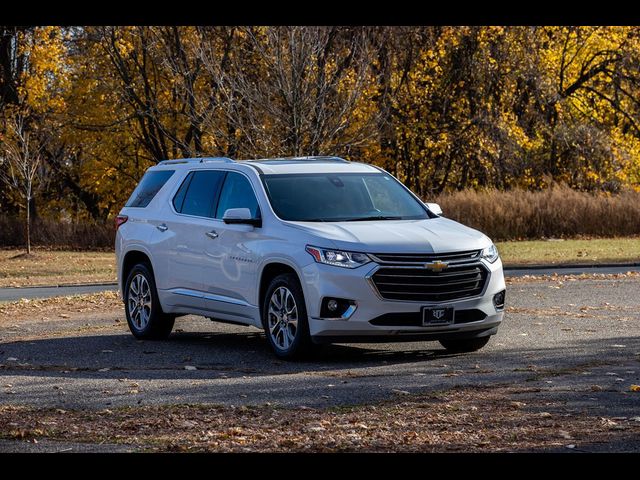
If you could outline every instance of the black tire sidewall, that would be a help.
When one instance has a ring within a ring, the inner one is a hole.
[[[305,300],[300,283],[296,276],[292,274],[281,274],[274,278],[269,285],[262,302],[263,306],[262,311],[262,321],[266,337],[273,351],[278,358],[289,359],[298,357],[308,352],[311,343],[308,322]],[[298,313],[298,324],[295,338],[290,347],[286,350],[281,349],[274,343],[269,331],[268,318],[268,309],[270,300],[273,293],[278,287],[285,287],[290,290],[294,297]]]

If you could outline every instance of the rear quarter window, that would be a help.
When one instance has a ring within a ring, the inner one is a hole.
[[[140,182],[125,205],[125,207],[139,207],[143,208],[147,206],[169,179],[175,172],[174,170],[162,170],[160,171],[153,171],[145,173],[145,174]]]

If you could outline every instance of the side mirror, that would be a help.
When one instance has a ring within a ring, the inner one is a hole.
[[[443,216],[443,212],[439,204],[435,203],[426,203],[425,201],[425,204],[430,211],[435,214],[439,216]]]
[[[263,224],[260,218],[253,218],[251,213],[248,208],[232,208],[226,210],[223,216],[224,223],[229,224],[247,224],[252,225],[255,227],[259,227]]]

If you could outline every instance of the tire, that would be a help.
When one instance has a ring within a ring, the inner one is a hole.
[[[175,321],[175,316],[165,314],[162,310],[158,297],[154,277],[150,266],[145,263],[139,263],[134,266],[130,272],[125,283],[124,296],[125,311],[128,325],[131,332],[137,339],[159,340],[166,339],[172,331]]]
[[[467,353],[476,351],[482,349],[488,342],[491,336],[484,336],[486,337],[473,338],[469,339],[449,340],[440,340],[441,345],[450,353]]]
[[[275,355],[279,358],[288,360],[302,357],[312,352],[312,346],[304,297],[300,283],[296,275],[288,273],[279,275],[271,281],[262,300],[263,305],[262,321],[267,339]]]

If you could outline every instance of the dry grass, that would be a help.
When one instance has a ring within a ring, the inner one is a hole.
[[[525,241],[500,242],[496,243],[503,262],[509,266],[540,264],[548,265],[561,264],[591,264],[640,262],[640,236],[631,238],[594,239],[586,240],[576,239],[557,241],[545,241],[541,240]]]
[[[427,200],[439,203],[443,209],[445,216],[481,230],[495,240],[512,240],[588,236],[589,237],[616,237],[640,235],[640,192],[628,191],[615,195],[585,193],[577,191],[561,185],[556,185],[551,188],[535,192],[520,190],[505,191],[491,190],[480,192],[469,190],[447,194]]]
[[[13,323],[32,320],[47,320],[53,318],[67,318],[91,312],[110,312],[123,309],[123,304],[117,291],[106,291],[101,293],[67,296],[61,296],[42,299],[25,299],[9,302],[0,302],[0,328],[5,322]]]
[[[15,286],[56,285],[75,283],[88,283],[111,282],[116,281],[115,257],[113,252],[86,252],[52,251],[37,249],[30,255],[26,255],[22,250],[0,250],[0,287]]]
[[[115,256],[113,252],[65,251],[35,249],[31,256],[25,255],[21,250],[0,250],[0,288],[10,286],[61,285],[59,284],[114,282],[116,278]],[[640,237],[628,238],[594,239],[590,240],[572,239],[561,241],[535,241],[501,242],[497,243],[504,265],[611,263],[640,262]]]
[[[278,452],[328,452],[343,451],[398,452],[516,451],[563,447],[569,445],[608,441],[614,438],[632,438],[640,433],[639,422],[587,415],[563,411],[561,405],[535,399],[527,389],[516,387],[477,387],[470,389],[457,389],[420,396],[404,396],[381,404],[327,409],[297,408],[277,408],[272,406],[246,407],[194,405],[154,406],[95,411],[9,406],[0,407],[0,435],[6,438],[30,440],[46,438],[77,442],[105,442],[129,444],[155,451]],[[525,404],[522,394],[529,395]]]
[[[112,222],[103,223],[89,222],[68,222],[45,218],[36,218],[32,224],[31,233],[32,245],[46,247],[54,247],[58,248],[92,250],[105,248],[112,249],[115,241],[115,230]],[[0,247],[22,247],[25,243],[25,232],[24,219],[0,215]]]

